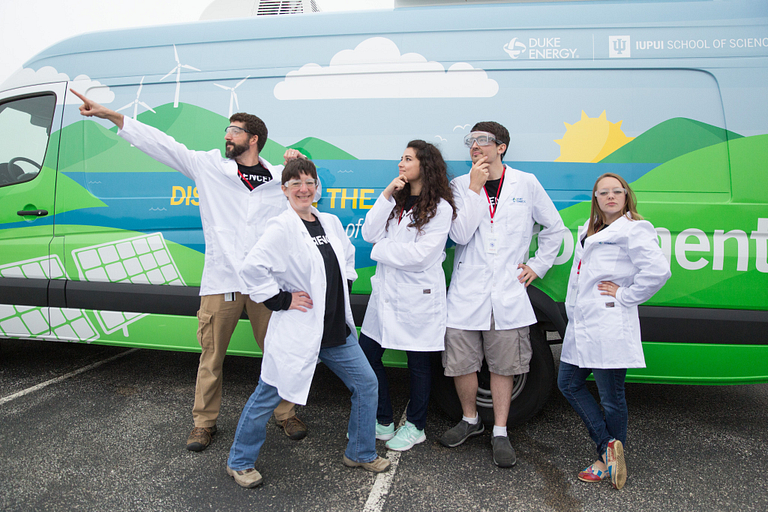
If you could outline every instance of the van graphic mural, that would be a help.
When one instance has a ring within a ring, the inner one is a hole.
[[[558,3],[556,11],[549,5],[479,5],[274,19],[270,17],[207,23],[205,32],[194,24],[84,35],[41,52],[0,87],[0,304],[0,335],[196,351],[196,307],[205,250],[199,215],[199,196],[192,181],[131,147],[108,122],[82,118],[69,86],[142,122],[158,128],[193,150],[222,149],[229,115],[238,109],[261,116],[270,132],[261,156],[278,165],[287,147],[297,149],[316,163],[324,190],[318,209],[338,215],[356,249],[355,315],[361,321],[375,266],[360,233],[367,212],[397,171],[398,160],[408,140],[420,138],[439,144],[454,177],[467,173],[471,165],[462,139],[476,121],[495,120],[506,126],[512,136],[505,163],[536,176],[552,198],[570,232],[551,271],[528,290],[538,316],[534,367],[546,373],[517,382],[515,423],[535,413],[551,387],[553,371],[547,340],[556,343],[567,322],[562,306],[578,228],[588,216],[592,184],[604,171],[622,174],[637,192],[641,214],[654,224],[673,273],[666,286],[641,308],[647,369],[630,371],[629,380],[651,382],[720,383],[767,382],[768,291],[768,101],[768,46],[727,43],[768,38],[768,6],[755,0],[698,3],[695,11],[675,1],[647,4],[640,23],[629,4]],[[247,324],[235,331],[229,354],[259,355]],[[706,47],[695,49],[639,42],[708,40]],[[611,45],[618,33],[627,46],[618,60]],[[392,352],[388,364],[403,365],[404,356]]]

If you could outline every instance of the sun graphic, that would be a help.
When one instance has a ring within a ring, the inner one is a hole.
[[[562,139],[554,140],[560,147],[560,156],[554,161],[567,162],[598,162],[632,140],[632,137],[627,137],[621,129],[622,121],[612,123],[606,119],[606,110],[597,118],[590,118],[582,109],[581,120],[571,125],[565,122],[566,132]]]

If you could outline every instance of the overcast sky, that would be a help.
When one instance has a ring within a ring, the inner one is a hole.
[[[198,20],[205,9],[214,0],[30,0],[24,1],[0,0],[0,84],[34,55],[53,44],[70,37],[89,32],[122,28],[185,22]],[[322,11],[377,9],[393,8],[394,0],[316,0]]]

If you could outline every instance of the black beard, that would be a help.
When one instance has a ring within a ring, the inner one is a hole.
[[[230,159],[234,159],[241,155],[248,149],[248,145],[241,145],[233,144],[232,146],[226,145],[225,148],[225,156]]]

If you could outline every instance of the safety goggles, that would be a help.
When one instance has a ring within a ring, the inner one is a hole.
[[[308,179],[304,181],[297,179],[287,181],[284,185],[287,188],[292,190],[299,189],[303,183],[307,188],[313,188],[317,186],[317,180],[313,179]]]
[[[229,134],[233,136],[236,136],[243,132],[251,134],[252,133],[240,127],[233,125],[229,125],[225,130],[225,134]]]
[[[493,134],[485,132],[473,132],[464,137],[464,144],[470,148],[476,143],[480,146],[483,147],[491,145],[492,143],[501,144],[501,142],[496,139]]]
[[[610,194],[617,196],[623,196],[627,191],[623,188],[614,188],[612,189],[600,189],[595,192],[595,197],[606,197]]]

